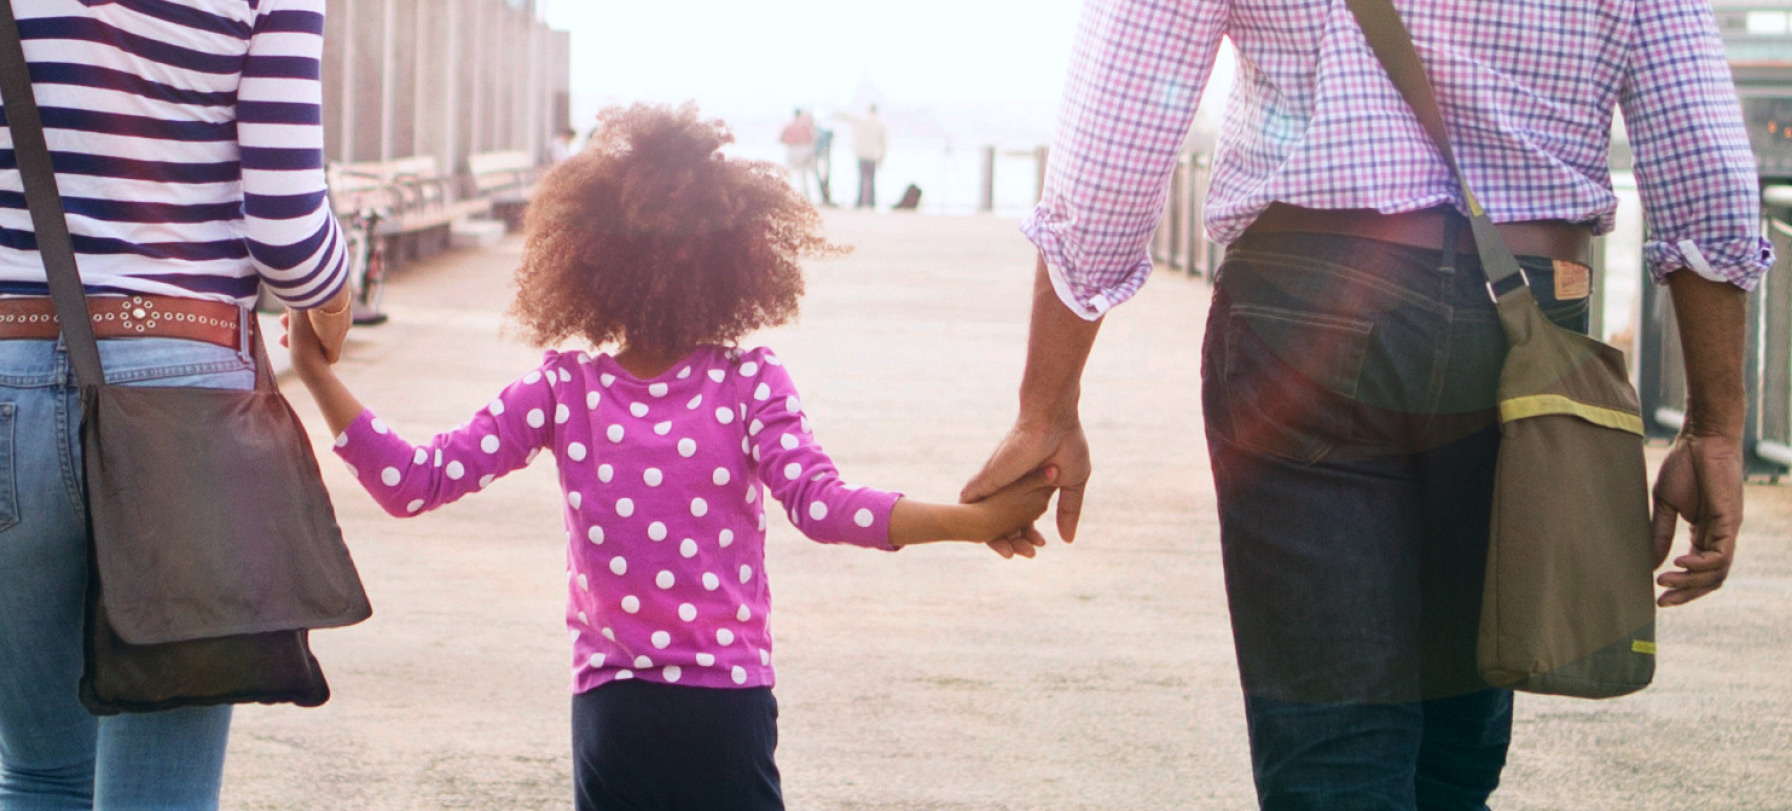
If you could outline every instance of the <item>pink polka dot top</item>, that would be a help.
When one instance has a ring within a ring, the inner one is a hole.
[[[396,516],[410,516],[450,503],[531,462],[542,448],[557,458],[569,533],[567,622],[574,648],[573,690],[582,693],[613,680],[635,678],[685,685],[727,688],[774,684],[767,616],[771,600],[764,569],[765,497],[777,499],[800,530],[812,539],[889,550],[889,514],[900,494],[845,484],[813,436],[789,375],[769,349],[743,351],[714,346],[700,349],[657,378],[636,380],[606,354],[548,352],[542,365],[509,386],[466,424],[418,446],[407,443],[368,410],[336,439],[336,450],[382,507]]]

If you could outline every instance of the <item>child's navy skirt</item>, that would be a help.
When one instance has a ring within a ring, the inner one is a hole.
[[[579,811],[711,811],[718,808],[746,811],[783,811],[780,778],[775,762],[777,705],[770,688],[726,689],[676,686],[635,680],[613,682],[573,697],[573,746],[576,801]]]

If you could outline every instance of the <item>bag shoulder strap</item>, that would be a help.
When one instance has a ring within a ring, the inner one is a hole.
[[[22,40],[10,0],[0,0],[0,93],[34,230],[36,243],[45,267],[47,281],[79,385],[85,388],[104,385],[103,370],[72,243],[22,44]]]
[[[1496,289],[1504,282],[1521,273],[1517,261],[1475,195],[1454,153],[1436,96],[1409,32],[1390,0],[1345,0],[1382,66],[1439,150],[1455,176],[1467,205],[1474,236],[1488,283]]]

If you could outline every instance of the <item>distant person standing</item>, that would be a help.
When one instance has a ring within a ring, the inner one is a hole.
[[[787,167],[794,184],[798,186],[805,200],[810,199],[810,176],[815,163],[816,149],[816,129],[813,118],[808,112],[799,108],[794,111],[792,120],[783,128],[779,140],[786,148]]]
[[[550,158],[552,163],[557,164],[576,154],[575,144],[577,137],[577,132],[570,128],[560,130],[550,145]]]
[[[834,130],[820,127],[816,132],[817,138],[814,150],[813,170],[817,181],[820,205],[827,207],[834,207],[831,194],[832,163],[831,159]]]
[[[887,140],[887,131],[879,117],[876,105],[871,105],[864,117],[840,116],[854,126],[853,145],[855,155],[858,160],[860,176],[859,195],[854,208],[875,208],[875,175],[885,155]]]

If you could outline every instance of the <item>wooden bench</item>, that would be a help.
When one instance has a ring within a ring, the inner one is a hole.
[[[490,212],[490,200],[463,197],[453,176],[442,172],[437,160],[430,156],[414,156],[390,161],[332,164],[327,171],[333,212],[347,225],[356,213],[371,208],[381,209],[383,216],[375,235],[387,239],[387,259],[395,264],[446,249],[450,243],[450,227],[458,219]]]
[[[468,186],[473,195],[490,200],[492,216],[505,222],[509,231],[521,230],[523,214],[543,171],[530,152],[524,151],[498,151],[472,154],[467,159]]]

